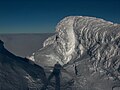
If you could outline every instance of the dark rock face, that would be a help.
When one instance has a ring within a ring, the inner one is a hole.
[[[41,67],[35,64],[34,63],[34,62],[27,60],[29,59],[19,57],[14,55],[4,48],[3,43],[4,42],[0,41],[0,90],[31,90],[40,89],[42,85],[46,82],[46,77],[44,71],[45,70]]]

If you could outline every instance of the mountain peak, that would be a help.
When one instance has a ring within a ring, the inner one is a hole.
[[[44,43],[44,47],[39,50],[31,57],[34,58],[36,64],[43,66],[53,66],[57,61],[62,65],[72,74],[74,74],[75,76],[74,77],[78,78],[79,85],[75,84],[73,86],[79,87],[83,90],[88,90],[88,88],[90,88],[89,90],[112,90],[112,87],[116,89],[114,90],[120,90],[116,88],[119,88],[120,74],[120,58],[119,60],[120,54],[120,26],[119,24],[115,24],[111,22],[101,19],[93,17],[81,16],[69,16],[60,21],[56,27],[56,31],[55,35],[52,36],[47,39]],[[78,64],[77,65],[75,70],[74,68],[74,64]],[[75,75],[76,74],[74,73],[77,69],[78,75]],[[91,85],[95,85],[93,86],[91,88]],[[109,81],[109,86],[108,84]]]
[[[120,26],[117,24],[113,24],[112,22],[106,21],[105,20],[93,17],[81,16],[70,16],[65,18],[58,23],[56,27],[56,34],[53,36],[47,39],[44,43],[44,48],[48,48],[46,47],[52,45],[57,49],[52,50],[53,51],[55,50],[57,53],[54,54],[54,52],[49,54],[50,55],[42,55],[42,57],[45,56],[45,58],[50,59],[56,62],[56,60],[60,62],[60,63],[64,65],[73,59],[80,57],[80,55],[81,55],[91,47],[98,43],[105,43],[103,44],[110,42],[114,39],[118,37],[119,33],[119,30],[116,28]],[[40,49],[37,53],[38,54],[34,54],[36,61],[38,61],[39,62],[41,54],[38,52],[42,52],[41,51]],[[111,40],[107,40],[110,38],[112,38]],[[114,30],[111,29],[115,28],[114,29]]]

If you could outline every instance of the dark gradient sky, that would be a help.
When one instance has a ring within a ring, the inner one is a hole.
[[[120,23],[120,0],[80,0],[0,0],[0,33],[41,33],[54,32],[56,24],[63,18],[66,16],[80,15],[85,16],[92,16],[102,18],[116,23]]]

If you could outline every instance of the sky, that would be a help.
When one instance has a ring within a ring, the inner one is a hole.
[[[55,28],[58,22],[62,19],[67,16],[89,16],[101,18],[115,23],[120,23],[120,0],[0,0],[0,33],[53,33],[55,32]]]

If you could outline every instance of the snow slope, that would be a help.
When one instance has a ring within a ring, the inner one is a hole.
[[[2,46],[0,42],[0,90],[37,90],[35,89],[39,90],[46,81],[46,77],[44,71],[45,70],[41,67],[35,64],[34,63],[34,62],[27,60],[29,59],[19,57],[14,55],[14,54],[11,53]]]
[[[79,84],[74,82],[73,85],[72,90],[119,90],[120,86],[120,26],[119,24],[115,24],[111,22],[101,19],[93,17],[81,16],[69,16],[60,21],[56,27],[56,32],[53,36],[48,38],[44,43],[44,47],[37,51],[32,55],[32,59],[34,59],[35,63],[42,66],[53,66],[57,61],[64,66],[65,69],[67,70],[76,77],[79,83]],[[73,67],[74,63],[75,62],[77,66],[78,75],[75,75],[74,66]]]

